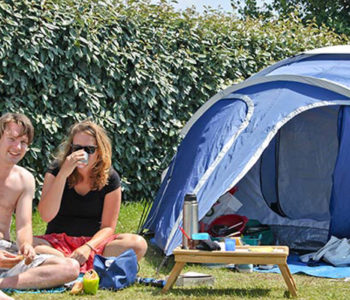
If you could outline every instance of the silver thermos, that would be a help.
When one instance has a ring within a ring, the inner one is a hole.
[[[198,205],[197,198],[195,194],[186,194],[185,196],[183,208],[183,228],[186,234],[191,238],[193,233],[198,233]],[[186,249],[191,249],[195,248],[195,243],[192,239],[188,240],[184,233],[183,236],[183,248]]]

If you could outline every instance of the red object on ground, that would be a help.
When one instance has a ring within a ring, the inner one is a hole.
[[[227,231],[227,232],[231,231],[230,233],[236,232],[240,232],[240,235],[244,229],[247,222],[248,222],[248,218],[247,217],[235,214],[232,214],[228,215],[223,215],[217,218],[209,225],[208,229],[208,233],[213,237],[226,236],[230,234],[222,234],[221,236],[220,232],[222,232]]]

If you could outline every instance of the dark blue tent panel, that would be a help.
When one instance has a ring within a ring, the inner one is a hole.
[[[180,200],[174,202],[168,201],[160,201],[158,206],[153,206],[149,215],[154,217],[148,227],[162,233],[164,229],[169,229],[163,234],[156,236],[157,243],[161,244],[165,242],[164,236],[169,234],[172,227],[168,224],[174,224],[179,212],[182,208],[185,190],[189,193],[193,192],[198,181],[204,174],[207,169],[213,162],[231,136],[235,134],[242,123],[246,118],[247,110],[247,106],[245,102],[239,99],[226,99],[218,102],[198,120],[187,135],[182,142],[163,182],[167,182],[171,181],[171,185],[163,184],[158,193],[158,198],[168,199],[175,198]],[[166,219],[161,212],[168,212]],[[178,186],[184,186],[184,189],[178,189]],[[202,213],[203,216],[210,207],[207,207],[206,211]],[[231,113],[235,110],[235,114]]]
[[[265,150],[261,157],[260,168],[260,179],[261,191],[264,199],[267,204],[270,208],[281,216],[286,216],[282,209],[279,201],[278,188],[278,167],[279,143],[279,133],[273,139]]]
[[[331,221],[330,234],[342,238],[350,238],[350,219],[349,215],[350,209],[350,111],[349,107],[344,107],[340,127],[340,143],[339,152],[334,173],[334,179],[331,206]]]

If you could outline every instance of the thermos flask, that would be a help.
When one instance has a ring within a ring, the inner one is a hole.
[[[186,194],[185,196],[183,208],[183,228],[187,235],[191,238],[193,233],[198,233],[198,205],[197,198],[195,194]],[[186,249],[192,249],[195,247],[195,243],[196,242],[191,239],[189,240],[183,233],[183,248]]]

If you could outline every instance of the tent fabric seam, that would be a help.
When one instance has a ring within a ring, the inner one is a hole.
[[[245,80],[245,81],[249,81],[258,77],[266,76],[273,71],[281,67],[294,63],[304,60],[305,58],[309,58],[313,56],[315,56],[318,54],[301,54],[296,56],[287,58],[268,67],[253,75]]]
[[[306,76],[292,75],[270,75],[272,76],[260,77],[244,81],[233,86],[229,87],[215,95],[200,107],[187,123],[181,131],[180,134],[184,138],[194,123],[213,105],[217,102],[227,97],[236,90],[259,84],[271,82],[282,81],[290,81],[294,82],[303,83],[314,86],[327,89],[334,92],[341,94],[345,96],[350,97],[350,91],[347,87],[329,80],[325,79],[315,78]]]
[[[207,179],[211,174],[226,154],[235,141],[243,130],[248,126],[251,119],[253,115],[254,109],[254,104],[253,102],[248,96],[236,94],[232,94],[233,98],[240,98],[240,99],[245,101],[247,105],[248,109],[246,116],[246,118],[242,123],[240,127],[234,135],[225,145],[217,157],[207,170],[198,183],[194,190],[194,194],[197,194],[199,190],[200,190]]]

